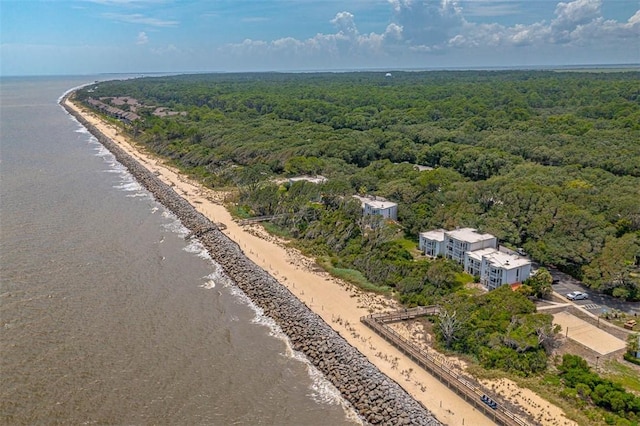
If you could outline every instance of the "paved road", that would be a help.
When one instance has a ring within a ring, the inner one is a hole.
[[[596,315],[615,309],[631,314],[635,314],[640,318],[640,302],[625,302],[607,295],[597,293],[593,291],[574,278],[566,274],[555,269],[549,269],[554,281],[558,280],[557,284],[553,284],[553,290],[562,295],[575,291],[581,291],[589,294],[589,299],[576,301],[574,303]]]

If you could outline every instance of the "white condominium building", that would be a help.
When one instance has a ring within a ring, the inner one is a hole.
[[[504,253],[497,250],[497,238],[490,234],[482,234],[471,228],[463,228],[449,231],[440,229],[419,233],[419,247],[428,257],[436,257],[440,255],[453,260],[463,265],[464,271],[472,275],[480,278],[480,282],[488,289],[492,290],[502,285],[522,282],[531,276],[531,263],[529,259],[515,255]]]
[[[440,255],[443,256],[444,254],[444,250],[445,230],[443,229],[434,230],[420,233],[419,236],[419,249],[427,256],[434,258]]]
[[[488,248],[465,253],[464,266],[464,271],[472,275],[480,277],[480,281],[488,290],[492,290],[506,284],[510,284],[522,282],[530,277],[531,269],[531,264],[530,260],[522,257],[501,252],[492,248]]]
[[[388,219],[397,220],[397,213],[398,205],[383,198],[379,197],[360,196],[354,195],[353,197],[359,200],[361,203],[363,215],[378,215]]]
[[[464,261],[464,252],[478,250],[486,248],[497,248],[497,238],[490,234],[480,234],[475,229],[469,228],[463,228],[445,232],[444,237],[445,257],[456,261],[462,264]]]

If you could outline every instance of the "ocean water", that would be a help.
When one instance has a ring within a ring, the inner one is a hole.
[[[45,77],[39,78],[3,78],[0,82],[0,390],[0,424],[35,424],[334,425],[359,423],[335,389],[297,353],[292,352],[283,334],[224,276],[196,241],[185,240],[187,233],[175,217],[153,199],[99,143],[57,104],[59,97],[69,89],[102,77]]]

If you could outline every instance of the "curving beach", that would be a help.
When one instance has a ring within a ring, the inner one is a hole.
[[[93,113],[64,98],[62,105],[88,127],[101,142],[110,141],[147,170],[150,180],[156,179],[170,187],[193,208],[210,221],[195,220],[190,229],[209,247],[226,247],[222,256],[228,259],[226,271],[234,280],[249,282],[248,287],[240,286],[252,298],[283,300],[292,305],[301,302],[301,306],[294,309],[297,313],[291,318],[274,318],[290,338],[295,349],[323,361],[323,365],[314,362],[363,416],[372,423],[394,423],[468,425],[489,425],[494,423],[360,322],[360,317],[371,313],[398,309],[396,302],[382,296],[364,293],[316,268],[313,261],[303,256],[296,250],[286,246],[285,242],[268,235],[258,226],[239,226],[222,204],[224,194],[204,188],[133,143]],[[357,351],[313,341],[317,336],[332,332],[336,332]],[[354,376],[342,377],[339,364],[360,365],[362,378],[369,383],[354,382]],[[388,394],[394,396],[399,403],[390,402],[382,407],[379,413],[370,413],[371,404],[377,404]],[[297,329],[300,314],[313,325],[312,330]],[[252,295],[255,281],[268,286]],[[160,199],[171,210],[187,208],[180,205],[172,206]],[[273,312],[266,310],[269,316],[280,315],[277,306]],[[552,410],[557,419],[563,415],[559,410]],[[218,229],[210,223],[225,225]],[[285,288],[289,291],[279,291],[280,284]],[[240,259],[246,257],[249,261],[245,264]],[[415,401],[421,403],[428,411],[421,408]],[[404,390],[396,390],[396,382]],[[363,355],[362,360],[356,355],[358,351]],[[225,236],[236,244],[229,244]],[[372,364],[377,368],[368,368],[368,363]],[[406,398],[405,391],[413,398]],[[307,315],[306,310],[316,315]],[[336,366],[327,366],[335,361]]]

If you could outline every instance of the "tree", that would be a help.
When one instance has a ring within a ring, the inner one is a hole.
[[[541,266],[535,274],[526,280],[525,280],[523,284],[531,288],[532,294],[536,297],[541,298],[545,298],[549,296],[552,292],[552,285],[553,279],[549,271],[545,268]]]
[[[454,286],[456,279],[455,266],[451,261],[443,259],[438,259],[430,264],[426,274],[426,279],[434,286],[438,288],[450,288]]]
[[[319,174],[322,170],[323,166],[323,161],[315,157],[310,157],[298,156],[296,157],[292,157],[285,162],[284,169],[285,173],[289,175],[295,175],[302,174],[315,175]]]
[[[611,237],[607,238],[601,254],[588,265],[583,267],[585,282],[594,288],[600,289],[611,293],[615,296],[631,299],[636,299],[640,298],[640,280],[633,274],[637,257],[640,253],[640,244],[638,244],[638,236],[634,233],[628,233],[619,238]]]
[[[450,348],[452,344],[457,338],[456,334],[460,330],[461,326],[460,321],[456,317],[456,312],[455,310],[450,313],[450,312],[446,310],[442,310],[439,316],[439,325],[446,347]]]
[[[238,170],[235,178],[237,183],[240,188],[244,188],[247,192],[251,193],[257,190],[261,183],[265,181],[270,176],[270,168],[264,164],[257,164],[255,165],[247,166],[243,167]]]

